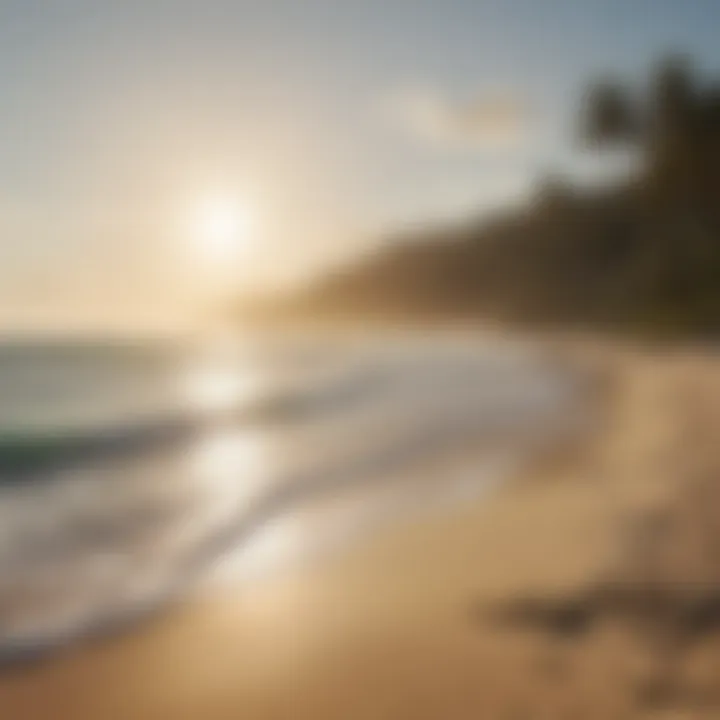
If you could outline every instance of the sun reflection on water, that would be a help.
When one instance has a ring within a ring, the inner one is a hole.
[[[222,557],[215,567],[213,577],[222,583],[230,584],[260,577],[264,574],[288,565],[302,556],[308,536],[306,528],[299,518],[288,516],[280,516],[260,525],[246,540],[243,545]]]
[[[268,450],[268,438],[260,431],[247,428],[219,428],[209,432],[198,442],[192,454],[192,472],[207,493],[226,506],[234,506],[267,488],[270,482],[270,460]]]
[[[271,495],[278,480],[278,432],[270,426],[243,422],[242,411],[260,400],[267,381],[254,365],[237,352],[237,347],[225,342],[219,345],[209,346],[187,366],[181,383],[186,401],[196,410],[207,416],[203,432],[192,447],[189,458],[190,472],[199,494],[202,510],[197,514],[204,528],[221,528],[236,522],[239,546],[230,549],[218,562],[213,577],[225,581],[234,582],[274,564],[280,556],[288,555],[301,540],[293,523],[285,523],[282,518],[262,517],[264,502]]]
[[[197,443],[191,455],[191,470],[202,499],[202,524],[206,527],[236,532],[238,540],[235,547],[230,546],[217,563],[218,571],[212,574],[230,582],[240,578],[242,571],[235,561],[239,558],[246,556],[248,547],[254,543],[255,532],[262,533],[266,523],[272,523],[272,518],[263,516],[264,500],[272,494],[276,468],[271,450],[270,436],[260,429],[224,427],[210,432]]]
[[[205,360],[191,366],[184,376],[182,389],[184,397],[193,409],[211,414],[227,412],[240,409],[258,399],[262,391],[263,383],[257,373],[246,367],[241,368],[228,361],[222,362]]]

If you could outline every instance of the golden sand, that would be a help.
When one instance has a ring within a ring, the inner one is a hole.
[[[631,457],[627,436],[643,389],[635,376],[623,387],[611,439],[603,438],[603,455],[555,464],[472,504],[422,520],[404,521],[331,558],[248,585],[228,583],[205,593],[129,634],[65,651],[42,664],[18,669],[0,679],[0,719],[25,720],[52,718],[143,720],[153,718],[273,718],[331,720],[508,718],[514,720],[549,718],[715,717],[711,692],[720,682],[713,674],[718,656],[712,640],[694,647],[683,671],[689,673],[686,687],[705,690],[680,708],[660,706],[642,697],[643,678],[656,671],[655,660],[621,629],[608,625],[581,641],[548,641],[528,632],[508,632],[483,619],[483,606],[532,593],[563,594],[585,586],[604,573],[618,548],[618,523],[648,493],[642,473],[619,473],[616,456]]]

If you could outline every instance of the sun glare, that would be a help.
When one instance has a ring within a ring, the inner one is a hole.
[[[215,263],[224,263],[237,259],[252,246],[252,236],[255,225],[255,218],[250,204],[239,199],[228,197],[213,197],[207,199],[199,206],[196,219],[196,238],[201,256],[207,261]]]

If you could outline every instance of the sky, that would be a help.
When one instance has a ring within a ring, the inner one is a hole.
[[[606,71],[639,83],[657,54],[674,49],[690,51],[702,73],[720,70],[720,4],[715,0],[157,0],[0,0],[0,328],[163,323],[189,315],[232,295],[279,289],[381,243],[400,227],[475,214],[523,197],[545,173],[593,174],[598,161],[579,149],[571,130],[586,81]],[[200,208],[212,197],[236,203],[253,217],[242,251],[211,263],[196,219]]]

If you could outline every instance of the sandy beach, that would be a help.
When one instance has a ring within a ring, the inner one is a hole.
[[[0,708],[3,717],[35,718],[294,717],[449,717],[488,706],[490,687],[502,694],[494,677],[504,661],[474,618],[474,607],[482,601],[539,586],[565,586],[582,581],[597,560],[605,511],[592,485],[576,483],[569,488],[556,477],[549,483],[517,483],[457,508],[447,508],[420,519],[398,521],[328,558],[243,585],[226,579],[164,616],[122,636],[63,651],[39,664],[13,669],[0,680]]]
[[[597,435],[584,449],[540,462],[493,494],[421,519],[400,521],[322,561],[286,570],[249,585],[223,580],[172,611],[125,635],[69,649],[42,663],[13,669],[0,679],[0,716],[4,718],[142,719],[159,718],[413,718],[612,718],[665,717],[677,698],[658,704],[639,696],[644,681],[658,674],[658,660],[623,624],[602,617],[590,633],[579,639],[568,633],[549,638],[538,632],[510,630],[488,619],[492,607],[526,597],[565,597],[590,586],[605,573],[617,554],[619,521],[655,497],[644,473],[621,473],[610,463],[610,447],[628,460],[627,431],[633,429],[634,417],[667,382],[668,372],[632,374],[613,403],[609,437]],[[718,642],[710,635],[690,650],[688,687],[700,688],[674,717],[714,717]],[[708,378],[682,360],[672,360],[670,377]]]
[[[6,717],[36,718],[285,717],[448,717],[487,706],[489,687],[502,695],[497,676],[503,661],[473,621],[473,606],[482,599],[550,583],[563,587],[584,578],[598,546],[597,538],[602,519],[591,487],[583,486],[572,491],[546,488],[541,492],[525,488],[442,517],[394,529],[316,568],[251,587],[223,588],[213,597],[202,597],[127,636],[67,652],[37,667],[18,669],[0,682],[0,707]]]

